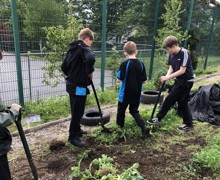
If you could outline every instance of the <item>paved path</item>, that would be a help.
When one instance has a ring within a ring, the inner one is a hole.
[[[44,75],[42,68],[45,64],[45,60],[40,60],[32,59],[22,55],[21,60],[23,84],[23,92],[25,101],[32,99],[40,99],[60,95],[66,95],[64,80],[60,80],[64,82],[55,87],[51,87],[43,83]],[[14,102],[19,102],[18,87],[17,78],[16,61],[14,55],[6,54],[4,52],[4,57],[0,65],[0,80],[1,98],[5,104],[10,104]],[[96,88],[100,87],[101,73],[101,69],[95,69],[94,76],[94,84]],[[105,87],[112,87],[112,82],[111,71],[107,70],[105,72]]]

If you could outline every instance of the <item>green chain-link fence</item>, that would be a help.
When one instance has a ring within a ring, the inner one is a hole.
[[[59,26],[67,27],[68,13],[80,20],[84,27],[90,27],[95,33],[95,41],[93,44],[96,56],[96,65],[95,84],[97,88],[101,86],[101,78],[104,78],[104,85],[106,88],[114,85],[111,71],[106,67],[101,67],[102,55],[101,51],[102,43],[106,43],[106,50],[105,54],[107,63],[113,58],[116,52],[111,48],[115,47],[118,52],[118,60],[121,61],[125,59],[123,53],[123,44],[128,40],[132,40],[137,43],[139,52],[138,57],[143,60],[146,65],[148,77],[150,74],[150,65],[152,57],[152,46],[154,42],[154,32],[157,37],[158,30],[165,26],[160,14],[165,13],[164,5],[168,0],[160,0],[158,10],[158,23],[155,27],[155,18],[158,0],[152,0],[146,1],[142,0],[134,1],[125,1],[107,0],[106,27],[106,41],[102,42],[102,27],[103,29],[102,13],[103,1],[89,0],[80,1],[74,0],[70,0],[71,4],[64,0],[41,0],[17,1],[18,31],[13,33],[13,19],[11,13],[11,5],[9,0],[0,0],[0,48],[3,52],[4,58],[1,63],[0,68],[0,76],[1,80],[0,85],[2,98],[6,103],[19,102],[16,62],[16,55],[14,45],[14,33],[18,33],[20,50],[21,67],[23,86],[24,101],[66,94],[65,89],[65,83],[63,82],[56,87],[51,87],[43,83],[44,77],[44,73],[41,67],[47,65],[45,59],[45,53],[52,53],[48,51],[43,51],[46,44],[46,34],[42,27]],[[190,12],[190,6],[193,5],[189,34],[193,37],[191,47],[194,54],[198,60],[197,68],[208,68],[219,64],[220,60],[220,20],[220,11],[219,7],[210,7],[206,0],[182,1],[182,9],[184,12],[179,16],[180,20],[179,25],[183,31],[187,30]],[[155,55],[152,76],[159,70]],[[165,62],[167,57],[164,51],[162,53]],[[101,73],[101,68],[105,68],[104,77]],[[161,45],[156,43],[155,50]],[[33,54],[37,55],[37,59],[32,57]],[[185,42],[180,42],[183,47]],[[63,48],[63,54],[67,50]],[[28,52],[32,53],[31,57]]]

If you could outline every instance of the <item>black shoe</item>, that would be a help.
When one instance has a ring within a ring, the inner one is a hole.
[[[161,122],[157,119],[159,118],[155,118],[148,120],[148,123],[154,125],[159,124]]]
[[[145,127],[142,129],[142,134],[141,138],[144,139],[145,139],[145,138],[150,136],[150,131],[148,127],[147,126],[143,126]]]
[[[190,130],[194,127],[191,125],[187,125],[185,124],[177,128],[178,130],[183,131]]]
[[[78,135],[80,137],[81,137],[86,134],[89,134],[87,132],[81,129]]]
[[[73,145],[77,147],[84,147],[85,146],[85,142],[81,141],[78,137],[75,138],[68,141],[68,142]]]

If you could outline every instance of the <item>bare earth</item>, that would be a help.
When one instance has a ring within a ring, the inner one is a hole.
[[[172,172],[172,170],[178,166],[178,164],[182,164],[187,163],[192,156],[192,152],[187,148],[188,144],[197,144],[204,147],[206,144],[203,138],[199,137],[192,131],[188,132],[188,136],[193,137],[189,140],[182,141],[178,143],[169,144],[169,148],[170,152],[165,152],[162,148],[159,153],[151,148],[151,144],[147,145],[148,140],[129,139],[125,142],[118,141],[114,146],[105,146],[97,143],[94,137],[90,136],[90,133],[82,138],[88,145],[84,148],[70,148],[67,144],[68,127],[69,121],[61,123],[41,129],[35,132],[29,132],[26,136],[32,155],[34,163],[37,168],[39,179],[44,180],[63,180],[67,179],[71,172],[71,168],[73,165],[77,165],[77,154],[81,153],[85,150],[90,150],[90,154],[89,158],[82,162],[82,167],[88,167],[88,164],[94,159],[99,157],[103,154],[113,157],[115,162],[120,165],[121,168],[127,168],[136,162],[138,162],[140,166],[138,170],[142,175],[148,179],[162,180],[169,179],[177,179],[176,173],[181,174],[181,170],[178,172]],[[21,141],[19,136],[15,136],[13,139],[12,149],[9,154],[11,174],[14,180],[27,180],[32,179],[32,176],[29,165],[24,152]],[[203,81],[206,84],[219,83],[220,75],[217,75],[199,80],[198,83]],[[111,121],[115,121],[116,105],[114,106],[109,106],[104,108],[109,111],[111,115]],[[97,127],[83,127],[83,129],[89,132],[94,131]],[[123,153],[128,144],[130,147],[130,153]],[[208,176],[207,171],[205,175],[201,171],[200,178]],[[164,167],[169,167],[171,171],[162,171]],[[177,132],[172,132],[165,135],[168,137],[173,135]],[[186,179],[198,179],[198,177],[189,177]],[[162,143],[167,144],[165,137]]]

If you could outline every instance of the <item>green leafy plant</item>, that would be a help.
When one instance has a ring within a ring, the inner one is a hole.
[[[108,59],[106,65],[106,66],[110,71],[111,69],[112,76],[112,80],[113,84],[116,84],[116,74],[119,68],[121,56],[120,57],[119,50],[118,52],[115,45],[112,49],[113,53],[111,55]]]
[[[79,178],[82,180],[92,179],[109,180],[131,180],[136,179],[140,180],[144,179],[138,171],[137,168],[138,170],[139,165],[136,163],[131,166],[133,167],[131,167],[126,170],[124,170],[120,175],[119,172],[118,167],[113,162],[113,158],[109,157],[108,156],[103,154],[100,158],[95,159],[90,163],[88,168],[83,171],[80,171],[79,163],[78,162],[78,166],[72,167],[72,172],[68,179],[71,180],[75,178]]]
[[[69,13],[67,19],[67,25],[66,27],[62,25],[56,26],[47,27],[43,28],[46,34],[46,46],[42,49],[47,52],[49,51],[51,53],[47,53],[44,59],[46,61],[46,65],[42,68],[44,71],[44,79],[43,81],[44,83],[53,87],[57,86],[60,82],[64,81],[63,72],[62,74],[61,68],[61,64],[64,57],[64,51],[67,51],[69,42],[74,39],[76,39],[79,32],[83,27],[80,21],[76,19],[71,11],[72,4],[70,2],[68,6],[69,8]]]
[[[123,172],[120,176],[121,179],[128,180],[134,180],[132,179],[142,180],[145,178],[142,176],[141,175],[137,170],[139,166],[139,165],[140,164],[136,163],[132,165],[133,166],[129,168]]]

